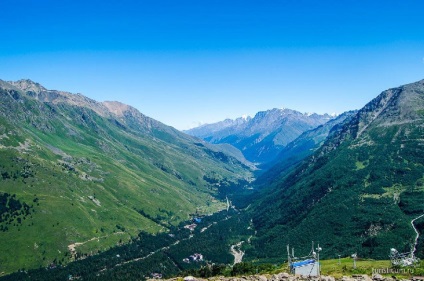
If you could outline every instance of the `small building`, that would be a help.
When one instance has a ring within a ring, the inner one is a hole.
[[[196,224],[193,224],[189,225],[185,225],[184,228],[191,230],[189,231],[194,231],[194,229],[195,229],[197,225]]]
[[[318,276],[319,274],[319,262],[318,262],[314,259],[307,259],[309,260],[305,260],[291,263],[291,270],[294,274],[298,275],[307,276]]]
[[[190,256],[190,259],[195,262],[203,261],[203,255],[198,253],[194,253],[194,254]]]
[[[153,279],[162,279],[162,274],[160,273],[152,273],[151,275]]]

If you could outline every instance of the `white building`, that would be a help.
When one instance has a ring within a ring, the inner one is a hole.
[[[313,259],[308,259],[310,260],[305,260],[297,262],[293,262],[291,265],[292,272],[297,275],[308,276],[318,276],[319,274],[319,262]]]

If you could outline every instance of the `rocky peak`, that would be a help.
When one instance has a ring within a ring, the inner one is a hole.
[[[147,124],[149,127],[154,122],[149,118],[145,116],[133,107],[116,101],[112,101],[98,102],[81,94],[75,94],[63,91],[49,90],[44,87],[40,84],[28,79],[24,79],[16,81],[6,82],[0,80],[0,88],[13,89],[21,92],[29,97],[45,103],[61,104],[60,103],[87,108],[95,112],[103,117],[108,117],[112,115],[122,119],[132,118],[134,124]]]
[[[420,81],[384,91],[378,96],[362,108],[355,117],[352,123],[348,125],[353,138],[356,138],[360,136],[369,128],[377,126],[378,127],[382,126],[386,127],[392,125],[402,123],[410,123],[422,119],[422,114],[424,106],[424,80]]]
[[[252,118],[247,116],[238,118],[234,120],[228,119],[217,123],[205,125],[185,131],[189,134],[196,136],[212,143],[225,143],[230,144],[241,150],[247,159],[254,162],[263,162],[271,160],[276,156],[281,148],[296,138],[305,131],[309,130],[325,123],[331,119],[331,116],[327,114],[323,115],[314,114],[308,115],[295,110],[274,108],[269,110],[259,112]]]
[[[29,79],[20,79],[22,80],[14,81],[8,81],[8,83],[25,92],[29,92],[30,91],[35,93],[39,93],[45,91],[47,91],[47,89],[45,88],[40,84],[33,81]]]
[[[349,122],[338,128],[333,133],[333,137],[323,145],[319,156],[322,156],[335,149],[347,140],[363,139],[367,139],[370,131],[376,128],[387,128],[391,126],[417,122],[421,122],[423,118],[424,106],[424,79],[417,82],[386,90],[368,103],[351,118]]]
[[[74,94],[69,92],[53,90],[49,90],[40,84],[31,80],[27,79],[23,79],[16,81],[11,81],[0,83],[0,87],[5,88],[10,88],[12,87],[16,90],[22,91],[26,95],[41,102],[57,104],[62,103],[77,106],[88,108],[94,111],[98,114],[102,116],[106,116],[110,114],[110,110],[107,109],[104,104],[91,99],[81,94]]]
[[[254,119],[256,118],[257,119],[272,116],[277,116],[275,117],[286,115],[292,115],[301,114],[301,113],[294,110],[288,109],[287,108],[283,109],[274,108],[272,109],[258,112],[255,116]]]

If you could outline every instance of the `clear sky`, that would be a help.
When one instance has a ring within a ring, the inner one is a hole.
[[[0,80],[32,79],[48,88],[80,93],[99,101],[116,100],[132,105],[149,116],[181,130],[203,123],[210,123],[247,114],[252,115],[261,110],[284,107],[305,112],[330,113],[360,108],[385,89],[424,79],[424,0],[372,1],[349,0],[325,1],[281,0],[277,1],[221,0],[140,1],[122,0],[118,1],[40,0],[0,0]]]

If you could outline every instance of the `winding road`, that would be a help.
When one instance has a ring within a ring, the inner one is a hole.
[[[233,265],[234,265],[238,263],[242,262],[242,259],[244,255],[244,253],[241,249],[241,246],[244,241],[242,241],[236,244],[231,246],[230,250],[231,252],[234,256],[234,261]]]
[[[414,257],[414,254],[416,250],[416,248],[420,234],[416,228],[414,224],[414,222],[422,217],[424,217],[424,214],[421,215],[416,218],[412,220],[411,219],[411,224],[413,228],[416,233],[416,237],[415,240],[414,245],[411,251],[411,256]]]
[[[159,252],[170,249],[172,247],[177,245],[181,242],[192,238],[195,235],[193,234],[192,234],[187,237],[179,240],[178,240],[171,244],[167,246],[165,246],[154,251],[149,253],[148,255],[136,258],[119,263],[114,265],[114,267],[121,266],[125,264],[131,263],[146,259],[153,255],[158,253]],[[217,222],[214,222],[204,230],[200,232],[206,231],[209,227],[219,222],[228,220],[231,217],[227,217]],[[102,270],[102,271],[106,270],[106,268]]]

